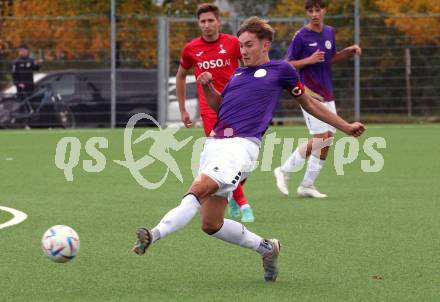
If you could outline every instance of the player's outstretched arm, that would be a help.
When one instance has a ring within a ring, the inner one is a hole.
[[[356,137],[361,135],[365,131],[365,127],[362,123],[356,122],[350,124],[343,119],[337,115],[330,111],[318,101],[312,98],[306,93],[296,98],[303,108],[305,110],[320,120],[325,122],[337,128],[345,133]]]
[[[201,85],[202,88],[207,102],[210,107],[216,112],[218,112],[218,111],[222,98],[220,94],[214,87],[212,84],[212,80],[213,78],[211,73],[209,72],[202,72],[197,79],[197,83]]]
[[[332,63],[344,60],[354,55],[361,55],[362,53],[362,49],[356,44],[355,44],[341,50],[341,51],[336,52],[336,53],[332,58]]]

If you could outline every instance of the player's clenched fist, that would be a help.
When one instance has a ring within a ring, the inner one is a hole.
[[[348,125],[350,126],[348,132],[348,134],[353,135],[351,136],[357,137],[361,135],[365,130],[365,126],[361,123],[359,122],[355,122]]]
[[[197,79],[197,83],[201,85],[206,85],[212,82],[213,78],[212,74],[209,72],[202,72]]]

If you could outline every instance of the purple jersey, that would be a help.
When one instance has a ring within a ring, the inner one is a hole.
[[[323,31],[319,33],[311,30],[306,27],[303,27],[295,33],[294,37],[289,46],[287,53],[287,58],[289,61],[294,60],[300,60],[309,57],[318,49],[325,52],[325,61],[309,65],[306,66],[299,71],[301,80],[305,86],[320,96],[326,101],[334,101],[332,78],[332,58],[336,51],[334,29],[324,24]]]
[[[251,67],[241,67],[237,68],[222,93],[222,100],[218,112],[218,120],[214,128],[214,136],[218,138],[235,137],[240,137],[254,139],[260,141],[272,119],[275,109],[284,89],[288,90],[295,96],[299,96],[303,94],[304,89],[297,72],[290,64],[284,61],[271,61],[262,65]]]

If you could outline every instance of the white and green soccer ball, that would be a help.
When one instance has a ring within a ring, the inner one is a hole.
[[[42,248],[46,256],[52,261],[61,263],[70,261],[76,256],[79,250],[80,244],[79,237],[75,230],[68,226],[62,225],[56,225],[49,228],[44,234],[42,238]]]

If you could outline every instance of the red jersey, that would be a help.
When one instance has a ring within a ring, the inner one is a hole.
[[[237,37],[228,34],[220,33],[219,37],[216,41],[210,42],[205,41],[202,37],[199,37],[186,44],[182,52],[180,64],[184,69],[194,68],[194,74],[196,78],[203,72],[208,71],[213,75],[213,86],[221,93],[235,70],[238,66],[239,58],[241,58],[239,41]],[[200,85],[197,85],[199,100],[200,111],[202,115],[207,114],[216,114],[208,105]]]

